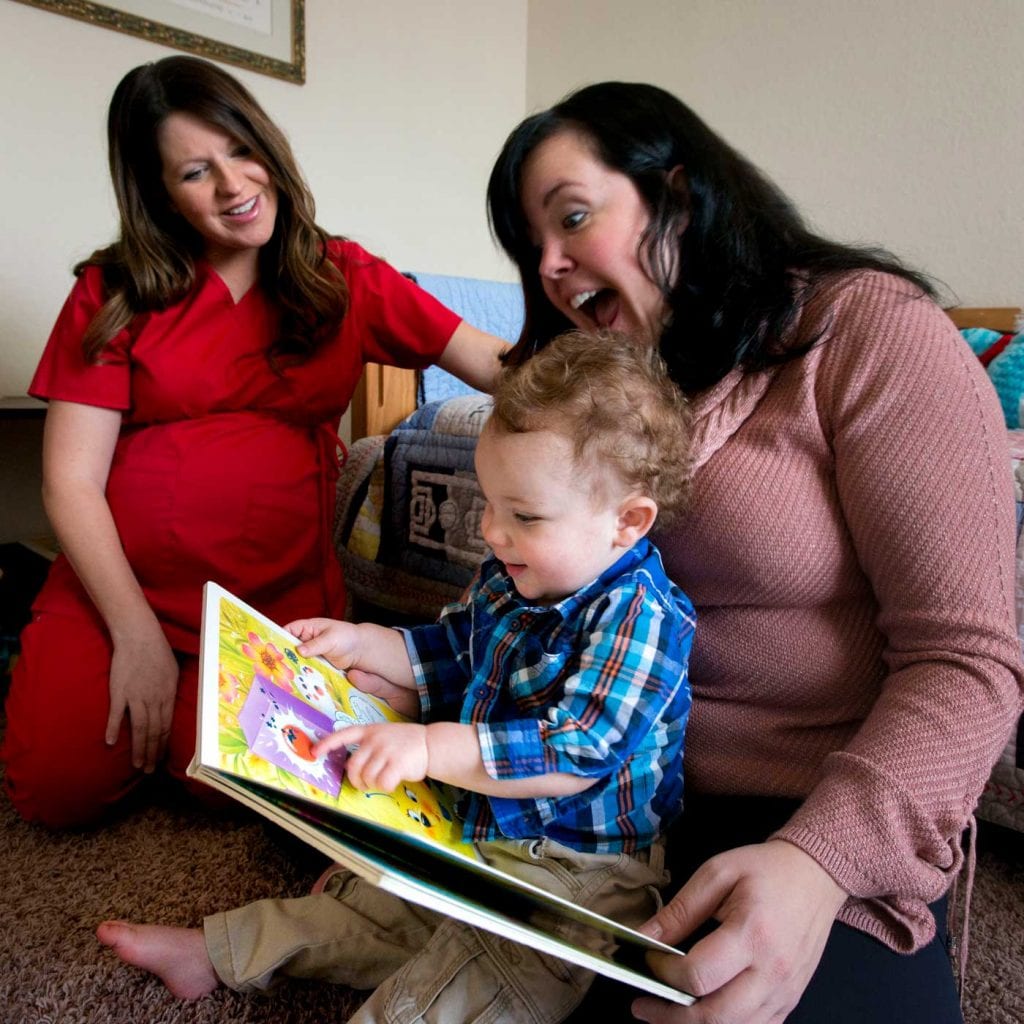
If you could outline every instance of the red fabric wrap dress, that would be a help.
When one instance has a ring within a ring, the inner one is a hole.
[[[339,332],[308,361],[274,371],[266,357],[279,321],[277,309],[258,285],[235,303],[225,283],[207,266],[199,265],[196,286],[186,299],[167,310],[140,315],[105,348],[99,365],[85,362],[80,339],[102,301],[100,272],[91,266],[79,277],[54,327],[29,392],[38,397],[122,410],[123,424],[110,469],[106,495],[128,559],[182,666],[169,760],[171,772],[181,777],[194,749],[196,663],[203,582],[215,579],[278,622],[309,615],[342,615],[345,590],[331,544],[338,423],[367,360],[409,367],[427,366],[439,357],[461,319],[383,261],[350,242],[333,240],[329,252],[350,286],[350,305]],[[59,556],[35,604],[12,681],[4,756],[10,795],[24,817],[59,824],[90,819],[136,784],[127,727],[113,749],[102,741],[109,702],[110,639],[104,624],[67,561]]]

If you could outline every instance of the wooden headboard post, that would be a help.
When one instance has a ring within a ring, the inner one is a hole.
[[[945,311],[959,329],[976,328],[984,328],[1010,334],[1017,330],[1017,324],[1022,312],[1020,307],[949,307]]]
[[[391,366],[385,366],[374,363],[368,363],[353,395],[351,406],[351,440],[355,441],[362,437],[387,434],[403,419],[415,410],[417,398],[417,371]]]

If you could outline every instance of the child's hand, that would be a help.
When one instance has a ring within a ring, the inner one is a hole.
[[[420,717],[421,708],[417,690],[397,685],[380,675],[358,669],[348,671],[348,679],[361,691],[383,700],[403,716],[414,721]]]
[[[326,618],[312,618],[293,621],[284,628],[301,641],[297,648],[299,654],[307,657],[322,656],[337,668],[344,670],[350,668],[355,662],[358,651],[358,630],[354,624]]]
[[[353,786],[362,791],[392,792],[402,781],[419,781],[426,777],[429,761],[426,726],[414,723],[385,723],[360,726],[351,726],[336,731],[315,745],[312,752],[318,756],[340,747],[357,745],[358,749],[351,750],[346,763],[346,776]]]

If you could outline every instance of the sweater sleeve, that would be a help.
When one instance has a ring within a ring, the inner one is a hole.
[[[944,893],[962,861],[960,838],[978,795],[1021,707],[1021,667],[1014,612],[1014,505],[1005,430],[996,397],[980,365],[941,310],[891,278],[869,275],[846,289],[833,306],[828,336],[817,350],[816,398],[833,451],[837,497],[860,563],[876,597],[886,676],[872,710],[846,747],[825,757],[820,779],[794,818],[777,834],[808,852],[852,895],[840,918],[876,935],[896,936],[898,949],[915,948],[914,936],[932,931],[923,906]]]

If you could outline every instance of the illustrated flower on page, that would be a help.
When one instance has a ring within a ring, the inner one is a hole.
[[[257,679],[268,681],[285,690],[291,690],[291,682],[295,675],[294,671],[286,662],[285,657],[272,642],[264,641],[256,632],[248,632],[248,643],[243,643],[241,647],[242,653],[253,661]]]
[[[221,699],[230,704],[236,700],[240,691],[240,681],[236,675],[225,670],[221,669],[218,675],[219,692]]]

